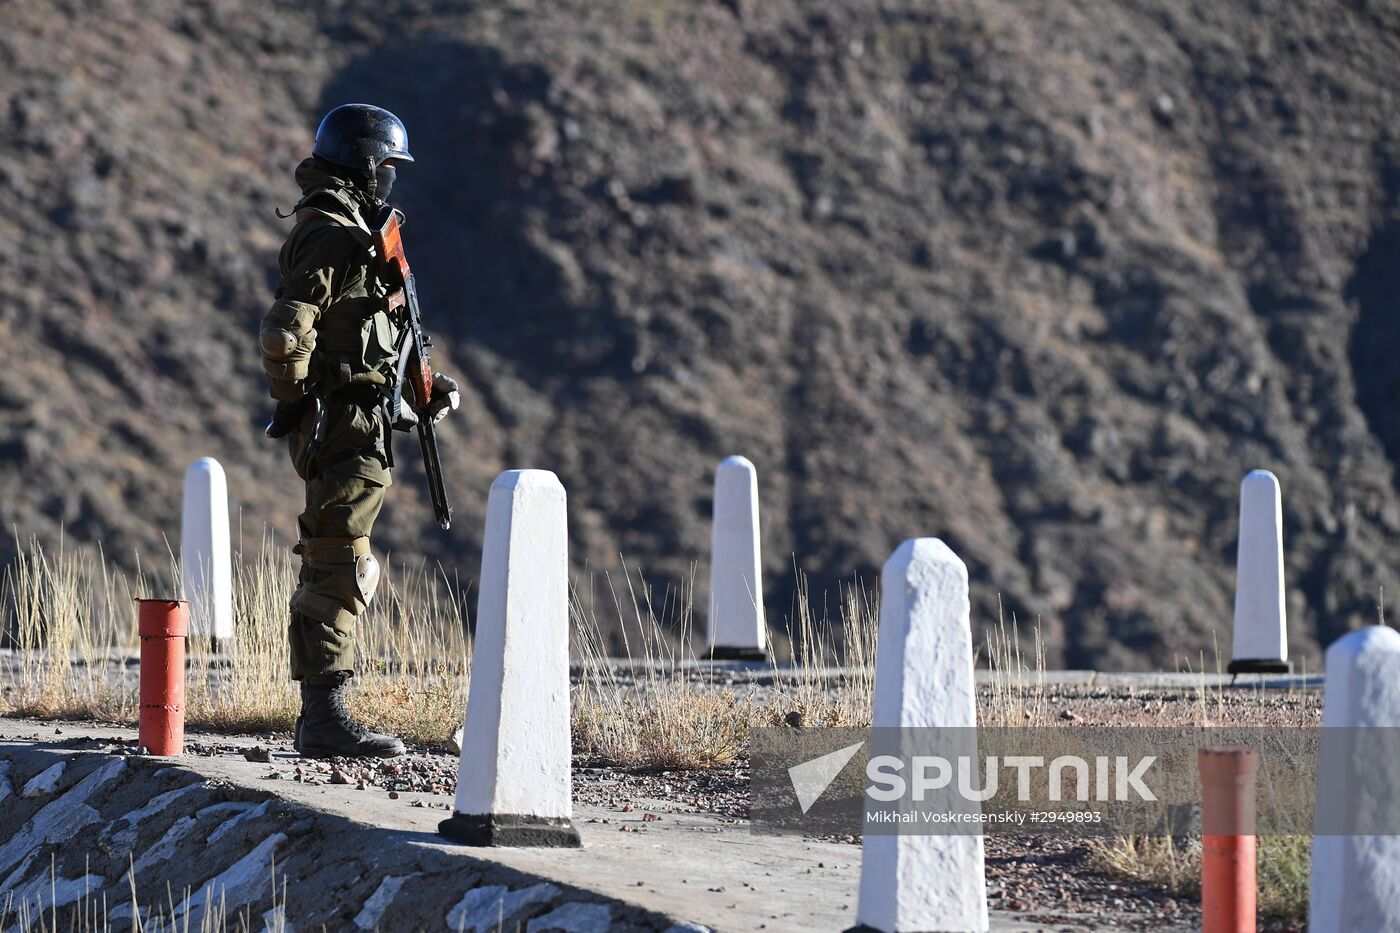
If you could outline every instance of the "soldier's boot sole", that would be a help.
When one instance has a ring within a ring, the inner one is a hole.
[[[344,757],[355,758],[393,758],[406,754],[406,749],[402,742],[395,738],[392,745],[386,743],[362,742],[352,747],[342,746],[320,746],[304,743],[296,749],[303,757],[319,759]]]

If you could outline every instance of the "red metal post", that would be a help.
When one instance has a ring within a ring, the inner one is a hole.
[[[168,756],[183,754],[185,686],[185,651],[188,632],[188,602],[184,600],[160,599],[139,599],[138,631],[141,640],[140,659],[140,700],[139,743],[152,755]]]
[[[1203,933],[1254,933],[1256,925],[1257,882],[1256,877],[1256,787],[1259,756],[1253,748],[1198,748],[1198,763],[1202,788],[1202,911]]]

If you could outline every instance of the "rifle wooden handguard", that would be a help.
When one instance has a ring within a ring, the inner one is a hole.
[[[404,286],[411,272],[406,256],[401,235],[398,210],[389,210],[386,218],[375,234],[375,247],[379,254],[389,265],[398,278],[400,287],[388,296],[388,307],[391,312],[404,308],[408,304]],[[411,404],[416,413],[423,412],[432,399],[433,387],[433,373],[427,349],[414,340],[412,352],[416,353],[418,365],[406,367],[405,378],[411,393]]]

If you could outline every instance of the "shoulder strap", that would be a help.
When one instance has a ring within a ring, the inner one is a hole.
[[[337,188],[325,187],[308,192],[294,207],[293,212],[298,223],[302,223],[316,216],[323,216],[349,232],[366,247],[373,246],[374,235],[361,217],[358,209],[351,195]]]

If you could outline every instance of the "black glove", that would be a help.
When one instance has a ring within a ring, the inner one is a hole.
[[[304,397],[301,401],[293,403],[278,402],[271,419],[265,429],[265,434],[268,438],[277,439],[287,436],[296,428],[300,421],[308,400]]]

